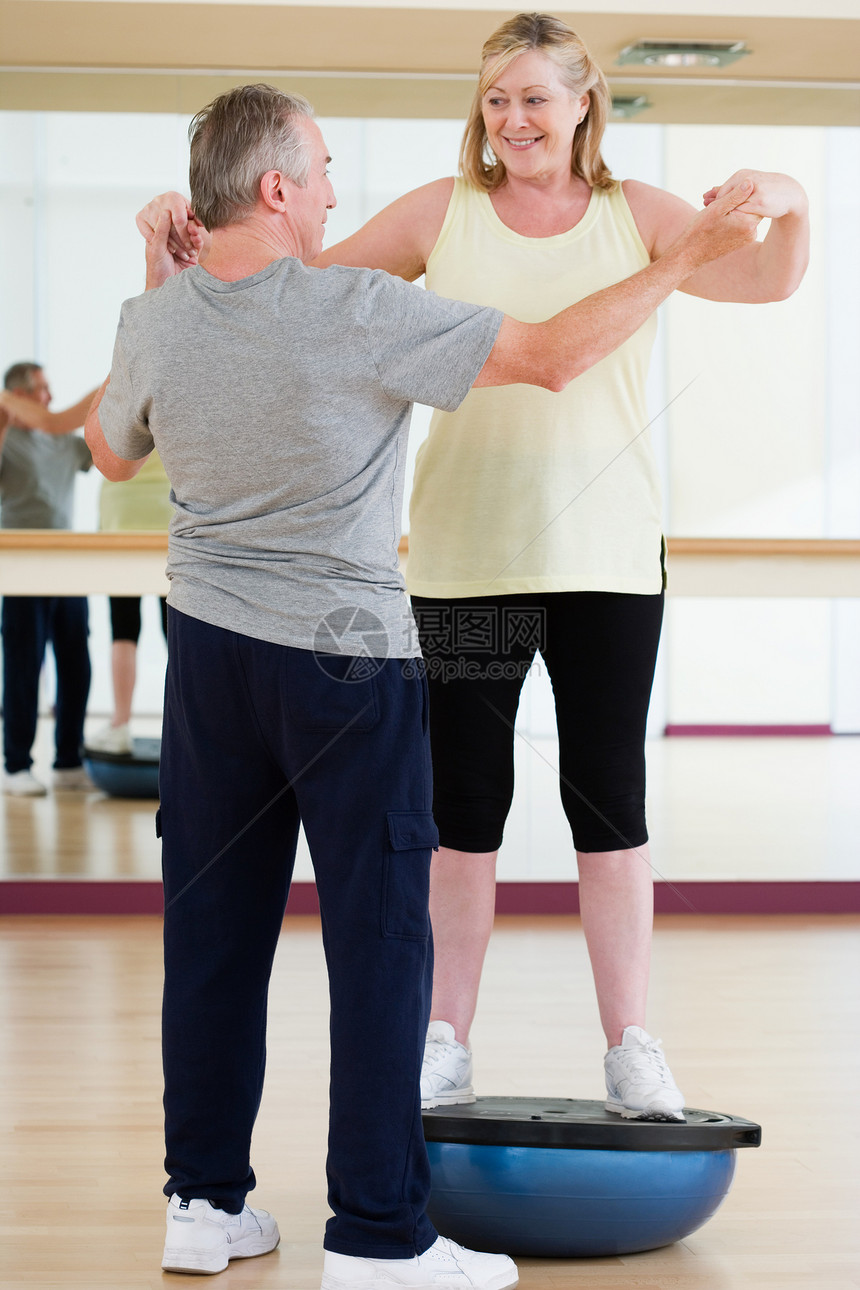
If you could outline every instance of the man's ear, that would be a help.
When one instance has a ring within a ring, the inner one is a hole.
[[[268,207],[282,213],[286,208],[285,186],[286,182],[281,172],[273,170],[265,173],[260,182],[260,191],[262,199]]]

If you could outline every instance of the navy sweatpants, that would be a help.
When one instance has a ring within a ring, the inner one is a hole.
[[[37,730],[40,674],[48,641],[52,644],[56,669],[55,769],[72,769],[82,766],[80,753],[91,678],[91,668],[88,650],[88,602],[86,597],[15,597],[3,597],[2,614],[3,664],[4,760],[9,774],[29,769],[32,764],[31,752]]]
[[[255,1181],[250,1162],[251,1134],[263,1087],[268,983],[292,874],[300,819],[304,826],[316,874],[330,987],[331,1072],[328,1193],[334,1216],[327,1225],[325,1247],[339,1253],[381,1258],[413,1257],[437,1239],[425,1212],[430,1176],[420,1117],[419,1078],[430,1003],[432,952],[428,910],[430,852],[438,838],[433,821],[425,678],[420,662],[369,660],[356,680],[355,659],[314,653],[259,641],[170,610],[168,661],[160,778],[165,902],[165,978],[163,1029],[168,1194],[206,1198],[223,1209],[238,1213]]]

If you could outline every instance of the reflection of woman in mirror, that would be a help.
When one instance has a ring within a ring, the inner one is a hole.
[[[110,611],[112,642],[111,657],[114,709],[110,722],[87,739],[87,747],[120,755],[132,754],[133,748],[130,724],[137,669],[137,647],[141,629],[141,597],[110,596]],[[121,482],[104,480],[100,494],[99,529],[105,532],[132,531],[167,531],[173,511],[169,496],[170,484],[158,453],[153,451],[133,479]],[[160,599],[161,626],[166,641],[166,597]]]

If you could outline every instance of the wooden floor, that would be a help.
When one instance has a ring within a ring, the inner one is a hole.
[[[673,882],[857,882],[860,878],[857,838],[860,834],[860,736],[826,738],[676,738],[647,740],[649,829],[657,874]],[[154,830],[154,801],[117,800],[98,793],[77,795],[66,793],[28,800],[0,795],[0,879],[160,881],[160,846]],[[557,740],[530,735],[515,742],[517,789],[500,857],[499,876],[502,882],[567,882],[576,877],[569,828],[558,797]],[[49,784],[53,754],[53,721],[41,719],[34,751],[36,776]],[[300,845],[295,877],[299,881],[312,881],[312,868],[306,846]],[[159,736],[159,717],[134,717],[136,735]],[[90,727],[97,730],[104,718],[92,717]]]
[[[740,1151],[734,1189],[711,1223],[679,1244],[638,1256],[578,1261],[520,1260],[522,1290],[591,1286],[598,1290],[854,1290],[860,1287],[860,1138],[856,1105],[860,1088],[860,1022],[857,985],[860,962],[860,920],[855,918],[707,919],[687,916],[659,920],[651,1004],[652,1030],[664,1036],[672,1066],[690,1105],[745,1116],[763,1125],[762,1149]],[[187,1278],[160,1273],[163,1220],[159,1050],[160,924],[150,917],[76,919],[0,918],[0,1287],[5,1290],[58,1290],[63,1287],[135,1290],[191,1284]],[[272,990],[268,1084],[256,1135],[254,1162],[259,1182],[252,1200],[277,1214],[283,1243],[272,1256],[235,1263],[213,1283],[225,1290],[318,1290],[325,1205],[323,1169],[327,1089],[327,1003],[318,924],[294,917],[282,937]],[[600,1097],[602,1045],[581,934],[573,919],[500,919],[489,956],[481,1011],[473,1034],[479,1093]]]

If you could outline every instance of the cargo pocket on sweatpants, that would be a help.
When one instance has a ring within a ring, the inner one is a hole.
[[[382,900],[382,932],[387,936],[411,939],[425,939],[430,933],[429,904],[430,853],[440,845],[438,831],[431,811],[391,812],[387,814],[388,846],[385,858]]]

